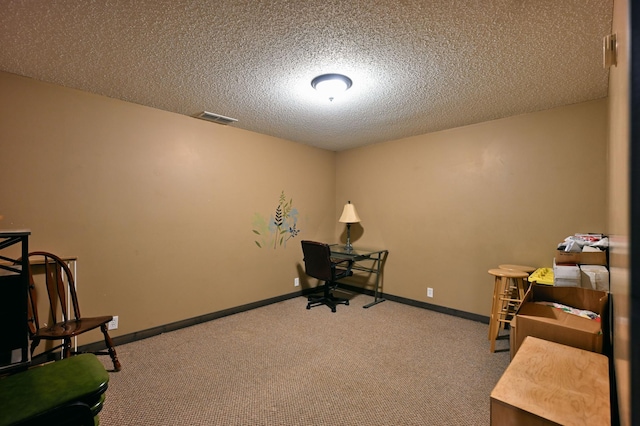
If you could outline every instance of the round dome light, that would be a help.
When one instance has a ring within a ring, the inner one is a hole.
[[[331,73],[332,74],[325,74],[315,77],[311,82],[312,87],[332,101],[336,96],[350,88],[352,84],[352,80],[348,77],[344,75]]]

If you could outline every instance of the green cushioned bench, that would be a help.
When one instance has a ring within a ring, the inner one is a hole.
[[[0,426],[11,425],[98,425],[97,415],[102,408],[109,379],[109,374],[94,354],[83,354],[40,366],[0,379]]]

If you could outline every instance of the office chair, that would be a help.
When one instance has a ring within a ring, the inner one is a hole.
[[[352,269],[353,261],[348,259],[336,261],[332,260],[330,248],[328,244],[305,240],[301,242],[303,252],[306,274],[314,278],[324,281],[322,296],[308,296],[307,310],[314,306],[325,305],[330,307],[332,312],[336,313],[336,305],[339,304],[349,305],[349,300],[341,298],[334,297],[331,291],[337,286],[337,281],[345,277],[353,275]]]
[[[85,332],[100,328],[104,336],[104,339],[108,352],[95,352],[101,355],[110,355],[115,371],[120,371],[121,367],[112,341],[108,333],[107,324],[114,318],[110,316],[90,317],[81,317],[74,278],[66,262],[52,253],[38,251],[29,253],[29,292],[28,315],[29,337],[32,341],[30,350],[32,356],[41,340],[62,340],[62,344],[47,350],[43,353],[48,353],[62,347],[62,358],[67,358],[72,355],[71,342],[72,338]],[[37,308],[38,302],[38,296],[32,270],[36,264],[44,266],[46,287],[49,300],[51,320],[50,325],[40,326]],[[68,305],[67,290],[69,294],[72,312],[69,312]],[[62,315],[58,322],[58,313]]]

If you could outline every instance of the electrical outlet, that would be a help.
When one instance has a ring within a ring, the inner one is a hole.
[[[294,286],[296,287],[300,285],[299,278],[294,278]]]
[[[113,319],[107,324],[108,328],[108,330],[114,330],[118,328],[118,316],[113,316]]]
[[[433,298],[433,288],[427,288],[427,297],[432,298]]]

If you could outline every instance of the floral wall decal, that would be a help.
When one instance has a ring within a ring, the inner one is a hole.
[[[257,235],[257,239],[253,242],[260,248],[271,248],[276,249],[280,246],[286,247],[287,241],[297,235],[301,231],[297,228],[298,214],[297,209],[293,207],[293,202],[291,198],[287,201],[284,190],[282,190],[279,200],[279,203],[274,212],[267,221],[259,212],[255,214],[253,220],[253,233]]]

